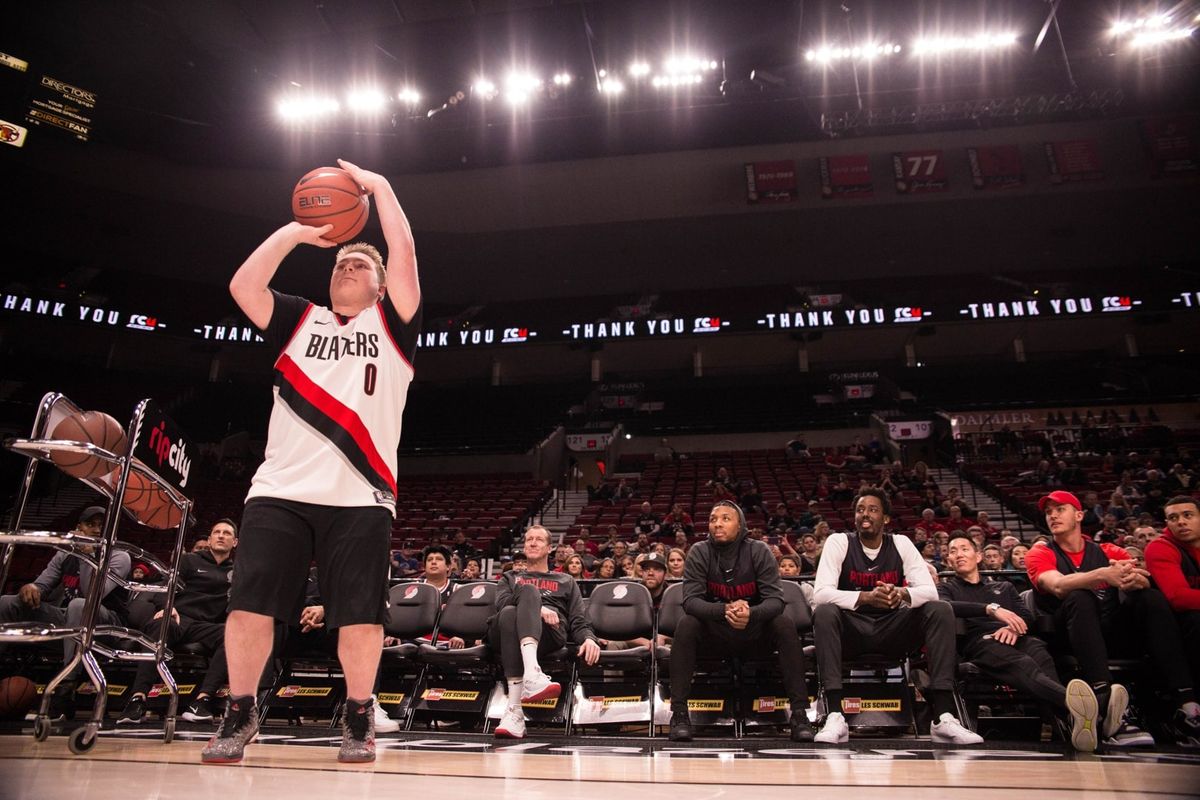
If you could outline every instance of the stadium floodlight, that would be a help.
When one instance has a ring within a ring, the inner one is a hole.
[[[277,111],[282,118],[289,121],[296,121],[313,118],[338,111],[341,105],[336,99],[329,97],[305,96],[290,96],[282,99],[277,103]]]
[[[473,95],[481,98],[487,100],[493,99],[497,93],[497,87],[491,80],[485,77],[481,77],[473,83],[472,90]]]
[[[564,73],[557,73],[553,76],[552,80],[555,85],[562,87],[569,86],[573,79],[569,73],[562,72]]]
[[[717,69],[718,61],[687,55],[683,56],[669,56],[663,59],[663,72],[669,75],[676,74],[694,74]]]
[[[416,90],[410,87],[404,87],[397,94],[397,99],[402,103],[412,106],[419,104],[421,99],[420,93]]]
[[[1133,47],[1150,47],[1188,38],[1192,36],[1194,29],[1188,28],[1170,28],[1155,30],[1145,30],[1135,35],[1130,42]]]
[[[901,46],[890,42],[884,43],[870,42],[848,47],[832,47],[826,44],[817,49],[810,49],[806,51],[804,57],[806,61],[819,63],[825,65],[838,60],[861,60],[870,61],[878,58],[899,54],[902,50]]]
[[[350,110],[360,113],[376,113],[382,111],[387,104],[387,98],[383,92],[373,88],[352,90],[347,96],[347,104]]]
[[[600,83],[599,87],[601,92],[612,96],[617,96],[624,92],[625,86],[623,82],[615,78],[606,78]]]
[[[532,74],[513,71],[507,76],[505,82],[505,97],[512,105],[521,105],[529,101],[535,93],[543,87],[543,81]]]
[[[1002,50],[1015,44],[1017,40],[1017,34],[1012,32],[1001,33],[980,33],[973,36],[939,36],[919,38],[912,47],[913,53],[918,56],[949,54],[963,52],[974,52],[979,53]]]
[[[649,64],[645,62],[638,61],[631,64],[628,69],[628,74],[634,78],[641,78],[650,74],[651,68]]]

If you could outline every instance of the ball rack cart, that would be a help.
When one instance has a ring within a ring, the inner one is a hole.
[[[149,398],[137,404],[127,433],[127,453],[114,453],[91,443],[47,438],[59,421],[82,410],[60,393],[47,393],[40,402],[30,438],[6,438],[4,447],[30,459],[18,492],[11,530],[0,530],[0,586],[6,584],[13,548],[20,544],[47,547],[75,555],[94,569],[80,626],[56,626],[35,622],[0,623],[0,642],[39,642],[74,639],[78,642],[74,656],[46,686],[34,724],[34,739],[44,741],[50,733],[49,704],[55,688],[72,674],[81,662],[96,692],[90,721],[69,734],[68,745],[71,752],[80,755],[95,747],[107,705],[107,681],[95,655],[122,661],[152,661],[171,695],[164,721],[164,744],[173,741],[179,692],[166,662],[173,657],[165,642],[169,625],[163,625],[158,639],[154,641],[141,631],[120,625],[96,625],[107,577],[131,592],[165,593],[163,616],[168,619],[173,610],[175,595],[179,587],[178,568],[191,518],[192,502],[166,479],[133,454],[140,437],[149,436],[147,412],[157,408]],[[71,532],[23,530],[22,525],[34,476],[40,462],[51,462],[52,453],[87,454],[111,463],[115,470],[105,477],[80,480],[110,500],[102,533],[98,538]],[[115,539],[128,480],[135,471],[159,487],[181,513],[168,566],[138,546]],[[107,574],[113,549],[122,549],[160,572],[167,580],[161,585],[139,583]]]

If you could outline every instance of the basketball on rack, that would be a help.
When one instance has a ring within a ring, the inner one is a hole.
[[[21,719],[33,706],[37,697],[36,685],[30,680],[22,676],[11,676],[0,680],[0,719]]]
[[[334,228],[322,237],[333,242],[342,243],[358,235],[365,225],[369,214],[369,199],[348,172],[336,167],[323,167],[311,171],[302,177],[294,189],[292,197],[292,211],[296,220],[305,225],[316,227],[332,224]]]
[[[138,472],[130,472],[122,505],[144,525],[161,530],[178,527],[182,513],[163,489],[154,484],[152,480]]]
[[[127,445],[126,435],[120,425],[113,417],[98,411],[82,411],[62,419],[55,427],[50,438],[58,440],[66,440],[93,444],[117,455],[124,455]],[[114,470],[116,465],[92,455],[81,453],[56,451],[51,453],[51,459],[64,473],[81,479],[98,478]]]

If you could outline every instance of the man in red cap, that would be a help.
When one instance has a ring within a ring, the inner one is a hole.
[[[1178,626],[1162,593],[1150,586],[1148,571],[1138,568],[1125,550],[1109,543],[1097,544],[1083,534],[1081,525],[1084,514],[1078,497],[1060,489],[1038,500],[1053,541],[1036,545],[1026,555],[1026,570],[1035,589],[1036,604],[1042,613],[1053,616],[1058,630],[1065,633],[1065,642],[1079,663],[1082,677],[1092,686],[1103,712],[1102,735],[1109,746],[1154,745],[1153,738],[1126,719],[1129,699],[1125,686],[1113,683],[1108,664],[1110,648],[1138,653],[1146,651],[1164,686],[1173,693],[1182,710],[1196,701]]]
[[[1163,511],[1167,524],[1162,536],[1149,543],[1145,549],[1146,567],[1174,612],[1181,631],[1191,669],[1193,680],[1200,680],[1200,501],[1191,496],[1181,495],[1168,500]],[[1188,732],[1188,738],[1200,745],[1200,706],[1192,703],[1180,709],[1175,720],[1176,727]]]

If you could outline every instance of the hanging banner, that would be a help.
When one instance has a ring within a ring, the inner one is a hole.
[[[1200,153],[1195,136],[1196,125],[1194,117],[1160,117],[1140,120],[1139,127],[1149,157],[1152,178],[1163,178],[1195,176],[1200,168]]]
[[[942,150],[920,150],[893,153],[892,157],[896,191],[901,194],[916,194],[942,192],[948,189]]]
[[[1100,180],[1104,178],[1095,139],[1082,139],[1059,142],[1046,142],[1044,147],[1049,169],[1051,183],[1056,184]]]
[[[1002,190],[1024,186],[1025,180],[1020,149],[1013,145],[1004,145],[967,148],[966,152],[971,173],[973,187],[977,190]]]
[[[796,164],[794,160],[779,161],[747,163],[744,166],[747,184],[747,201],[751,204],[793,202],[797,197]]]
[[[869,156],[865,154],[857,155],[821,157],[819,161],[820,169],[821,192],[824,199],[863,199],[873,197],[873,187],[870,169]]]

